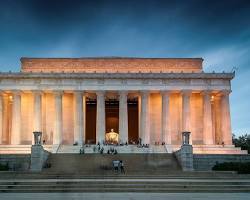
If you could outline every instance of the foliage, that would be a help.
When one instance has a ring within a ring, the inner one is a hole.
[[[243,163],[239,162],[225,162],[223,163],[217,163],[212,169],[212,170],[219,171],[236,171],[240,174],[250,174],[250,162]]]
[[[236,137],[233,133],[233,144],[237,147],[241,147],[242,150],[247,150],[248,152],[249,154],[250,152],[250,135],[247,134],[239,136],[237,139]]]
[[[0,171],[8,171],[9,169],[8,163],[6,164],[1,164],[0,162]]]

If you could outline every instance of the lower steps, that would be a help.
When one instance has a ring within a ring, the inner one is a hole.
[[[191,179],[69,179],[65,180],[57,179],[37,179],[33,180],[29,179],[27,180],[0,180],[0,192],[158,192],[211,192],[250,192],[250,180],[228,179],[219,180],[207,179],[203,180]]]

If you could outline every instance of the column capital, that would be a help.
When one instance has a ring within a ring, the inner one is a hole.
[[[18,95],[18,96],[22,94],[22,91],[20,90],[13,90],[10,92],[14,95]]]
[[[128,91],[124,90],[119,90],[121,91],[118,91],[119,96],[122,95],[128,95]]]
[[[181,90],[181,94],[187,96],[191,96],[192,92],[192,90]]]
[[[72,94],[77,95],[85,95],[85,91],[77,90],[72,92],[74,93]]]
[[[223,90],[219,92],[221,93],[220,94],[223,96],[228,96],[231,92],[231,90]]]
[[[0,90],[0,96],[3,97],[7,95],[3,90]]]
[[[150,91],[146,90],[142,90],[141,92],[140,90],[140,95],[146,97],[150,95]]]
[[[212,91],[210,90],[203,90],[203,92],[202,90],[200,94],[203,95],[210,95],[211,96],[212,95]]]
[[[39,90],[33,90],[31,91],[33,94],[37,94],[42,95],[43,93],[43,91]]]
[[[53,94],[56,96],[60,96],[64,94],[64,91],[62,90],[57,90],[53,91]]]
[[[173,92],[170,90],[162,90],[161,89],[160,94],[165,95],[169,95]]]
[[[106,92],[104,90],[100,90],[95,92],[97,96],[104,96]]]

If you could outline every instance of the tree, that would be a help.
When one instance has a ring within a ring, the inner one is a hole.
[[[247,134],[239,136],[238,139],[233,133],[233,144],[237,147],[241,147],[242,150],[247,150],[249,155],[250,151],[250,135]]]

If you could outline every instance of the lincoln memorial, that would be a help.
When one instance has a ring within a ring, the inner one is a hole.
[[[160,144],[165,146],[167,151],[171,152],[179,148],[182,143],[182,132],[186,131],[191,132],[190,143],[194,146],[194,150],[200,153],[215,150],[224,153],[241,151],[232,145],[232,137],[229,96],[231,92],[231,81],[234,77],[234,73],[217,72],[207,73],[203,71],[203,58],[144,58],[110,57],[99,57],[95,58],[21,58],[21,72],[0,72],[0,150],[8,152],[14,146],[16,152],[20,151],[34,143],[33,132],[38,131],[42,132],[42,140],[46,147],[52,151],[54,147],[63,146],[104,143],[110,138],[114,142],[126,144],[129,146],[136,145],[139,141],[143,144],[155,145]]]

